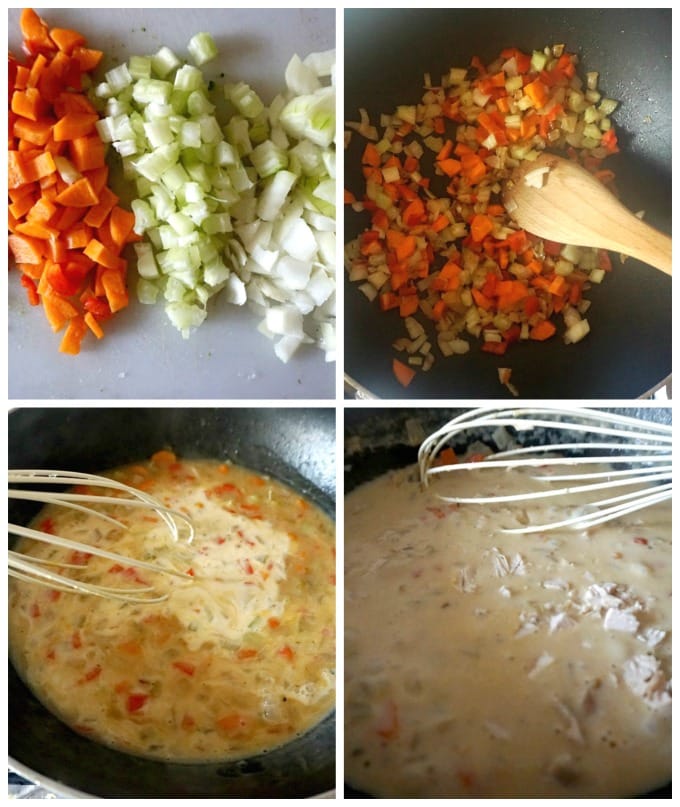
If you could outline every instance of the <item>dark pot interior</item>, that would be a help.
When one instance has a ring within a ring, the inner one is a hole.
[[[335,413],[333,409],[125,409],[49,409],[19,409],[9,414],[9,468],[48,468],[97,472],[125,463],[142,460],[161,448],[171,448],[183,457],[228,459],[281,480],[309,498],[335,518]],[[329,715],[311,731],[277,749],[247,759],[216,764],[170,764],[142,759],[114,751],[77,735],[46,711],[9,666],[9,755],[22,774],[40,782],[47,779],[85,794],[106,797],[307,797],[335,787],[335,714]],[[23,524],[32,514],[30,509],[11,505],[10,520]]]
[[[622,201],[633,211],[646,210],[645,220],[665,232],[671,233],[671,9],[352,9],[345,11],[345,120],[358,120],[358,109],[364,107],[377,125],[380,113],[391,113],[397,105],[418,103],[423,93],[423,73],[430,72],[434,83],[452,67],[466,67],[475,54],[488,64],[504,47],[515,46],[530,52],[558,42],[580,55],[582,70],[599,70],[602,93],[621,102],[613,117],[621,145],[621,153],[607,162],[616,173]],[[357,284],[345,282],[345,371],[352,380],[381,398],[453,399],[511,397],[498,381],[497,367],[513,367],[512,380],[523,398],[628,399],[642,397],[671,373],[671,278],[631,258],[622,266],[614,255],[614,268],[602,284],[587,293],[593,304],[588,315],[592,332],[579,344],[566,346],[559,337],[544,343],[527,342],[515,346],[502,358],[483,353],[474,339],[469,354],[447,358],[438,356],[430,372],[420,373],[405,390],[392,375],[393,341],[406,333],[397,311],[382,313],[357,289]],[[366,141],[355,132],[345,155],[345,187],[362,197],[361,154]],[[367,227],[370,218],[345,207],[345,241],[349,241]]]
[[[345,467],[344,484],[346,494],[356,487],[389,471],[416,463],[419,444],[425,437],[449,421],[469,410],[458,408],[445,408],[429,409],[408,407],[404,408],[384,409],[363,407],[345,409]],[[603,410],[665,424],[672,423],[672,412],[670,408],[628,407],[602,407]],[[668,785],[637,797],[646,798],[672,798],[672,786]],[[371,796],[345,783],[344,794],[346,798],[365,798]],[[474,439],[485,439],[488,435],[481,432]]]

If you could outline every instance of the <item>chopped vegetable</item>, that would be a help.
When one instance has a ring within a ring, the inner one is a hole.
[[[483,352],[502,357],[515,342],[551,340],[557,332],[556,314],[564,318],[564,341],[571,344],[585,337],[590,329],[583,316],[590,306],[584,295],[593,283],[599,283],[612,265],[603,251],[555,244],[518,229],[501,202],[502,183],[522,161],[534,161],[542,149],[561,149],[603,181],[610,183],[614,174],[602,168],[602,160],[619,149],[610,117],[617,105],[597,92],[597,74],[589,74],[586,92],[576,72],[577,57],[558,45],[528,54],[508,47],[488,66],[475,57],[468,68],[454,68],[435,85],[426,75],[425,92],[418,105],[399,105],[392,114],[381,115],[380,128],[372,125],[364,109],[358,122],[347,124],[346,144],[354,130],[368,139],[359,152],[365,188],[345,190],[345,202],[353,211],[370,215],[370,225],[344,249],[349,279],[384,311],[399,311],[409,335],[394,341],[395,350],[408,353],[407,363],[393,361],[394,376],[406,387],[419,367],[428,371],[434,360],[431,341],[420,320],[431,323],[440,353],[445,356],[468,352],[471,338],[480,340]],[[526,171],[527,183],[543,185],[545,168]],[[511,393],[516,393],[504,369],[501,380]]]
[[[168,318],[186,337],[206,319],[208,302],[218,293],[235,305],[250,304],[263,318],[259,330],[276,341],[274,349],[281,361],[288,361],[302,343],[317,344],[332,361],[335,349],[335,91],[323,81],[334,72],[334,52],[312,54],[303,60],[294,55],[286,71],[287,90],[266,106],[246,81],[225,85],[224,94],[230,112],[226,124],[218,118],[204,74],[163,46],[155,56],[137,56],[108,72],[93,94],[104,115],[97,129],[121,157],[125,174],[136,182],[138,198],[132,202],[135,233],[147,240],[135,245],[139,271],[138,297],[145,305],[163,301]],[[196,34],[187,47],[195,63],[200,66],[218,53],[209,34]]]
[[[103,57],[101,52],[85,48],[85,37],[74,31],[50,27],[31,9],[23,9],[20,20],[28,61],[23,65],[9,54],[9,146],[8,151],[9,231],[8,241],[31,306],[41,305],[54,332],[65,330],[59,349],[66,354],[79,354],[82,341],[89,330],[98,340],[104,336],[103,323],[128,304],[127,261],[120,255],[126,244],[136,239],[131,226],[131,214],[118,205],[118,199],[107,186],[108,172],[105,161],[105,146],[97,132],[98,115],[83,91],[91,72]]]
[[[407,387],[412,381],[416,373],[417,372],[402,362],[395,358],[393,361],[393,371],[396,378],[402,386]]]

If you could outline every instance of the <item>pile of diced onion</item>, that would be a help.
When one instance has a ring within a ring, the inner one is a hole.
[[[229,117],[222,118],[210,98],[210,88],[202,67],[218,54],[210,34],[200,33],[191,38],[187,48],[194,64],[186,63],[165,45],[151,56],[135,56],[109,71],[93,92],[104,114],[98,125],[99,134],[121,155],[124,175],[136,184],[137,198],[131,203],[136,218],[135,231],[146,238],[137,244],[138,296],[142,303],[161,301],[170,320],[186,337],[206,319],[209,300],[219,293],[236,305],[250,304],[263,318],[258,329],[273,340],[276,356],[287,362],[302,344],[311,343],[324,350],[327,361],[335,360],[335,52],[330,51],[292,58],[285,72],[286,89],[267,106],[244,80],[224,85]]]
[[[429,248],[434,256],[429,273],[416,279],[418,310],[403,318],[407,333],[393,344],[413,369],[429,370],[435,359],[434,340],[442,356],[469,352],[471,337],[490,348],[514,327],[514,340],[530,340],[532,326],[541,319],[552,320],[556,313],[549,293],[537,290],[541,309],[527,317],[522,310],[488,311],[474,303],[472,291],[483,287],[490,272],[502,278],[532,280],[520,256],[511,252],[507,267],[501,268],[493,257],[470,244],[470,223],[473,217],[499,205],[502,184],[522,161],[532,161],[546,148],[569,155],[609,182],[614,176],[600,168],[601,161],[616,149],[603,146],[614,134],[610,117],[618,103],[601,95],[596,72],[587,73],[584,83],[575,71],[577,57],[558,45],[530,54],[530,74],[518,75],[516,56],[500,57],[487,67],[487,76],[501,76],[507,95],[504,126],[519,131],[527,114],[548,114],[555,106],[547,131],[500,144],[492,131],[480,141],[476,125],[481,114],[498,114],[495,98],[480,88],[478,67],[454,68],[435,85],[427,73],[424,78],[424,94],[418,104],[400,106],[391,114],[383,114],[375,126],[363,108],[358,121],[346,122],[345,148],[355,132],[375,144],[384,165],[395,154],[403,166],[384,167],[380,183],[368,178],[361,190],[349,188],[345,200],[357,212],[381,210],[387,214],[387,228],[408,233],[411,229],[402,217],[406,203],[385,192],[390,182],[405,185],[424,201],[430,221],[446,216],[448,224],[437,232],[422,230],[417,234],[422,252]],[[597,250],[547,243],[530,236],[532,251],[543,264],[543,275],[578,279],[584,291],[602,280],[610,266],[608,256]],[[349,278],[371,302],[393,290],[386,231],[373,223],[371,229],[384,250],[362,251],[362,236],[345,245],[345,264]],[[469,184],[460,175],[455,183],[443,173],[436,160],[448,138],[482,156],[487,172],[481,183]],[[569,58],[574,68],[573,75],[549,88],[549,99],[537,110],[524,88],[529,81],[554,69],[560,59]],[[578,301],[560,308],[565,343],[579,342],[590,330],[585,315],[591,303],[581,295]],[[452,256],[462,269],[458,290],[443,295],[435,291],[439,270]],[[501,242],[518,229],[506,212],[494,215],[491,237]],[[446,304],[445,315],[433,317],[434,305],[443,298]],[[408,173],[402,168],[409,157],[415,158],[416,169]],[[507,367],[498,372],[502,383],[509,384]]]

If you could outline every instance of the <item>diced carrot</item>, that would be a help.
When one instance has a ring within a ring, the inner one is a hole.
[[[27,236],[19,234],[11,234],[8,238],[9,246],[14,256],[15,260],[19,263],[37,264],[42,262],[44,255],[44,247],[40,240]]]
[[[93,237],[84,249],[84,254],[95,262],[109,269],[120,270],[122,267],[121,259],[113,253],[108,248]]]
[[[539,109],[543,107],[548,100],[549,96],[548,90],[544,83],[538,78],[533,81],[525,85],[523,89],[524,94],[529,97],[533,106]]]
[[[92,237],[92,229],[83,222],[79,222],[64,233],[64,240],[66,245],[69,250],[82,248],[86,247]]]
[[[28,143],[38,146],[43,146],[49,141],[54,120],[47,118],[40,120],[33,121],[24,117],[19,117],[14,121],[12,129],[14,136]]]
[[[47,59],[44,54],[40,53],[35,58],[29,70],[28,78],[25,85],[29,88],[33,87],[37,87],[41,76],[47,64],[48,64]]]
[[[11,189],[17,189],[29,182],[27,177],[25,164],[21,153],[15,150],[10,150],[8,153],[8,187]]]
[[[379,152],[376,147],[372,142],[368,142],[365,146],[361,161],[363,165],[369,166],[373,168],[378,168],[381,164],[381,157]]]
[[[482,214],[476,214],[472,219],[470,225],[470,231],[473,241],[477,242],[481,242],[488,234],[492,232],[494,224],[490,216]]]
[[[43,178],[56,171],[56,166],[52,155],[49,151],[45,151],[30,159],[25,165],[26,178],[30,182]]]
[[[174,452],[167,450],[160,450],[151,455],[151,462],[156,465],[161,466],[168,466],[177,462],[177,457]]]
[[[88,98],[80,93],[68,92],[61,92],[55,99],[53,103],[54,112],[57,118],[61,118],[70,113],[83,113],[96,114],[96,110]]]
[[[35,122],[42,116],[45,110],[45,105],[38,89],[34,87],[28,87],[22,91],[16,91],[12,94],[11,105],[11,110],[20,116]]]
[[[106,186],[102,191],[99,198],[99,203],[90,208],[84,218],[85,223],[94,227],[99,227],[105,220],[119,200],[117,196]]]
[[[56,141],[71,140],[88,135],[94,130],[94,125],[98,118],[98,115],[85,112],[68,112],[55,123],[53,130],[53,136]]]
[[[411,316],[417,312],[419,307],[419,297],[415,294],[409,294],[411,295],[400,296],[399,311],[401,317]]]
[[[127,243],[135,223],[135,214],[116,205],[112,208],[109,218],[109,227],[114,243],[121,247]]]
[[[244,731],[248,726],[250,721],[243,715],[236,713],[230,713],[232,714],[225,715],[217,719],[216,724],[220,730],[229,733],[235,733]]]
[[[85,172],[96,168],[100,168],[105,165],[105,145],[97,134],[92,135],[77,137],[70,139],[69,148],[69,152],[72,163],[79,172]]]
[[[47,24],[43,21],[33,9],[27,8],[22,10],[20,18],[20,25],[22,34],[25,41],[31,52],[45,51],[48,52],[54,48],[54,44],[50,38]]]
[[[58,236],[58,231],[42,222],[29,220],[27,219],[16,226],[16,232],[31,237],[46,240]]]
[[[28,62],[23,66],[10,55],[8,62],[9,95],[8,180],[8,243],[31,305],[41,303],[53,331],[67,327],[59,350],[73,354],[79,351],[82,338],[89,329],[98,340],[104,335],[100,323],[129,302],[125,278],[127,263],[119,254],[125,245],[139,238],[133,231],[134,215],[117,206],[118,198],[108,187],[108,168],[105,162],[105,147],[94,127],[99,115],[83,91],[83,76],[99,64],[103,52],[86,47],[85,36],[74,30],[49,27],[32,9],[23,9],[20,20]],[[80,177],[68,184],[56,167],[56,156],[66,155]]]
[[[83,173],[83,176],[87,178],[96,196],[99,199],[103,190],[106,186],[108,181],[108,167],[105,163],[104,165],[88,170]]]
[[[478,154],[473,153],[463,154],[461,158],[461,169],[463,174],[471,185],[477,184],[486,176],[487,168],[484,162]]]
[[[35,280],[30,277],[26,274],[22,274],[21,281],[22,285],[26,288],[28,300],[30,305],[35,306],[39,305],[40,301],[40,297],[38,294]]]
[[[437,164],[445,175],[451,177],[455,176],[460,173],[463,168],[462,162],[453,158],[447,158],[438,161]]]
[[[394,357],[392,364],[394,374],[398,382],[404,387],[408,387],[413,380],[416,374],[415,370]]]
[[[83,177],[67,187],[55,198],[57,202],[65,206],[78,207],[88,207],[97,204],[98,199],[88,179]]]
[[[548,290],[552,295],[559,296],[563,296],[567,290],[567,282],[563,276],[556,275],[550,284]]]
[[[42,307],[44,312],[53,331],[58,332],[72,317],[77,315],[77,310],[67,302],[55,294],[41,294]],[[64,309],[67,305],[72,311],[72,315],[69,317]]]
[[[90,72],[98,66],[103,56],[103,52],[99,50],[91,49],[83,47],[75,47],[72,52],[72,56],[79,66],[80,71],[85,72]]]
[[[9,205],[9,211],[16,220],[19,220],[28,215],[35,205],[35,197],[32,193],[18,199],[17,201],[13,202]],[[13,231],[17,231],[16,224]]]
[[[75,31],[69,29],[53,28],[49,32],[50,39],[56,44],[60,51],[70,54],[75,47],[84,45],[86,41],[83,35]]]
[[[534,340],[543,341],[553,336],[556,331],[556,327],[550,320],[543,320],[532,327],[530,331],[530,338]]]
[[[400,724],[397,704],[392,700],[387,700],[381,705],[375,724],[375,732],[384,740],[392,740],[399,736],[400,730]]]

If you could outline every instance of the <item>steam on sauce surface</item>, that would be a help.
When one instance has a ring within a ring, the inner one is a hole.
[[[443,503],[434,493],[480,495],[480,476],[439,478],[423,493],[415,467],[388,473],[351,491],[345,501],[345,773],[352,786],[382,797],[510,796],[632,796],[666,784],[671,777],[671,503],[584,532],[558,531],[526,535],[502,534],[501,528],[556,521],[567,504],[458,506]],[[511,493],[540,485],[521,472],[487,471],[483,474],[484,493]]]
[[[335,571],[334,522],[321,510],[285,485],[237,466],[210,460],[179,461],[162,451],[152,461],[111,471],[110,477],[140,487],[168,506],[189,514],[197,532],[193,544],[175,543],[152,511],[116,506],[114,515],[129,525],[126,531],[88,515],[49,506],[34,520],[38,528],[139,559],[165,564],[190,574],[188,579],[152,572],[22,539],[20,551],[79,564],[78,579],[110,586],[153,585],[156,593],[170,595],[162,604],[128,604],[86,595],[57,592],[40,586],[13,581],[10,585],[10,654],[15,667],[42,702],[72,728],[103,743],[132,754],[175,761],[208,761],[243,757],[278,746],[316,725],[334,707],[335,634]]]

